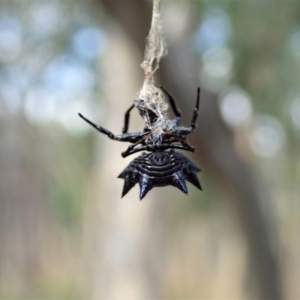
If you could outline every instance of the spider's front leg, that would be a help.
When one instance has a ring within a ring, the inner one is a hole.
[[[134,108],[134,104],[126,111],[124,119],[124,126],[122,132],[123,134],[127,133],[129,124],[130,114],[131,110]]]
[[[191,123],[191,127],[193,131],[194,130],[196,126],[196,123],[199,112],[199,107],[200,97],[200,93],[201,91],[199,87],[198,86],[197,92],[197,96],[196,105],[194,109],[193,115]]]
[[[118,141],[135,143],[137,142],[147,134],[147,132],[142,132],[144,133],[138,132],[128,133],[124,133],[121,135],[114,135],[113,133],[106,129],[100,126],[95,124],[86,118],[81,114],[79,112],[79,116],[89,124],[97,130],[102,133],[108,136],[110,139]]]

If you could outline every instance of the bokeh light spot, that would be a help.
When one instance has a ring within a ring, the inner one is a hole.
[[[102,53],[105,47],[106,42],[106,38],[104,32],[98,28],[94,28],[90,27],[88,28],[84,28],[80,30],[74,35],[73,40],[73,48],[75,52],[76,53],[82,57],[86,59],[93,59],[95,58]]]
[[[32,88],[28,93],[25,102],[25,113],[27,117],[32,123],[37,124],[44,123],[48,122],[52,120],[56,112],[56,104],[55,100],[51,94],[47,91],[43,89],[39,88]]]
[[[270,157],[275,155],[281,150],[284,145],[286,140],[286,136],[283,127],[279,121],[275,118],[271,116],[264,115],[256,118],[253,125],[252,131],[250,135],[250,145],[253,152],[258,155],[262,157]]]
[[[203,67],[206,72],[212,77],[221,77],[228,76],[231,70],[233,61],[232,52],[227,48],[217,48],[209,50],[203,54]]]
[[[200,24],[197,31],[196,30],[195,39],[196,47],[198,51],[202,53],[208,50],[216,47],[220,47],[226,45],[230,37],[232,29],[231,23],[227,13],[223,10],[219,9],[215,9],[213,10],[209,10],[204,16],[203,20]]]
[[[235,128],[248,123],[251,118],[252,114],[252,105],[250,96],[244,91],[238,87],[232,87],[229,92],[228,92],[221,98],[220,103],[220,107],[221,115],[226,123],[231,127]]]
[[[21,35],[21,28],[18,20],[13,17],[12,17],[8,15],[5,16],[0,18],[0,60],[3,62],[9,62],[15,59],[19,54],[21,50],[21,42],[22,44]]]
[[[33,32],[38,36],[42,37],[46,37],[54,34],[65,26],[67,19],[68,14],[63,15],[63,8],[58,1],[50,1],[46,2],[42,1],[40,2],[36,2],[32,7],[30,14],[30,25]]]
[[[54,60],[46,69],[43,77],[45,86],[51,90],[58,91],[63,94],[67,97],[73,97],[80,93],[86,92],[92,89],[95,84],[95,75],[89,67],[85,64],[80,62],[70,55],[64,55]]]

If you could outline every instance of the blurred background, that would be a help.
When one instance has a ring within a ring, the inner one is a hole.
[[[202,88],[200,112],[197,129],[187,140],[198,148],[196,153],[188,155],[204,169],[199,176],[204,192],[189,185],[189,197],[172,187],[157,188],[151,191],[142,202],[138,202],[138,185],[120,200],[123,182],[117,177],[135,155],[122,159],[120,154],[129,145],[112,141],[98,133],[77,116],[78,112],[115,133],[121,133],[125,111],[137,96],[143,81],[143,73],[140,66],[151,19],[151,1],[128,0],[58,1],[1,0],[0,5],[0,299],[284,299],[300,299],[300,214],[300,155],[299,151],[300,111],[300,1],[212,1],[204,0],[184,1],[162,0],[162,14],[169,53],[158,72],[157,81],[174,95],[182,112],[184,125],[189,125],[196,98],[197,86]],[[143,123],[137,112],[133,112],[129,131],[142,130]]]

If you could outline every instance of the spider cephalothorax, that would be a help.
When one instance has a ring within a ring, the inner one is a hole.
[[[180,127],[181,118],[181,114],[177,107],[174,99],[162,86],[161,89],[167,96],[175,116],[175,120],[170,120],[164,115],[157,115],[151,110],[143,109],[137,104],[141,100],[136,100],[134,104],[126,111],[123,130],[121,135],[115,135],[106,129],[93,123],[80,114],[79,116],[99,131],[108,136],[110,139],[132,143],[122,155],[124,157],[140,151],[147,151],[151,153],[144,153],[132,161],[124,171],[118,177],[125,180],[122,197],[138,182],[140,185],[140,200],[144,197],[150,189],[154,187],[171,185],[176,187],[186,194],[188,193],[185,181],[186,180],[194,184],[197,188],[202,189],[197,177],[196,173],[200,171],[200,168],[182,154],[174,151],[173,149],[179,149],[194,152],[195,148],[189,145],[186,141],[186,135],[190,134],[195,128],[199,109],[200,89],[198,88],[196,105],[194,111],[190,127]],[[143,132],[136,132],[128,133],[129,120],[131,111],[136,105],[142,117],[146,117],[146,126]],[[165,150],[171,149],[171,152]]]

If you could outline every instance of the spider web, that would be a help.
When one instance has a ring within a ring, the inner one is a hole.
[[[165,100],[165,96],[160,88],[156,87],[154,75],[159,68],[160,61],[167,53],[167,44],[164,37],[160,11],[160,0],[153,0],[153,8],[151,26],[150,31],[147,37],[144,57],[144,61],[142,62],[141,66],[145,74],[145,78],[142,89],[139,94],[139,99],[134,102],[136,107],[141,111],[152,111],[157,117],[155,124],[150,124],[148,114],[143,115],[146,127],[150,129],[152,134],[152,139],[157,145],[161,140],[161,136],[164,132],[164,130],[170,130],[175,125],[175,121],[168,120],[167,113],[168,105]]]

